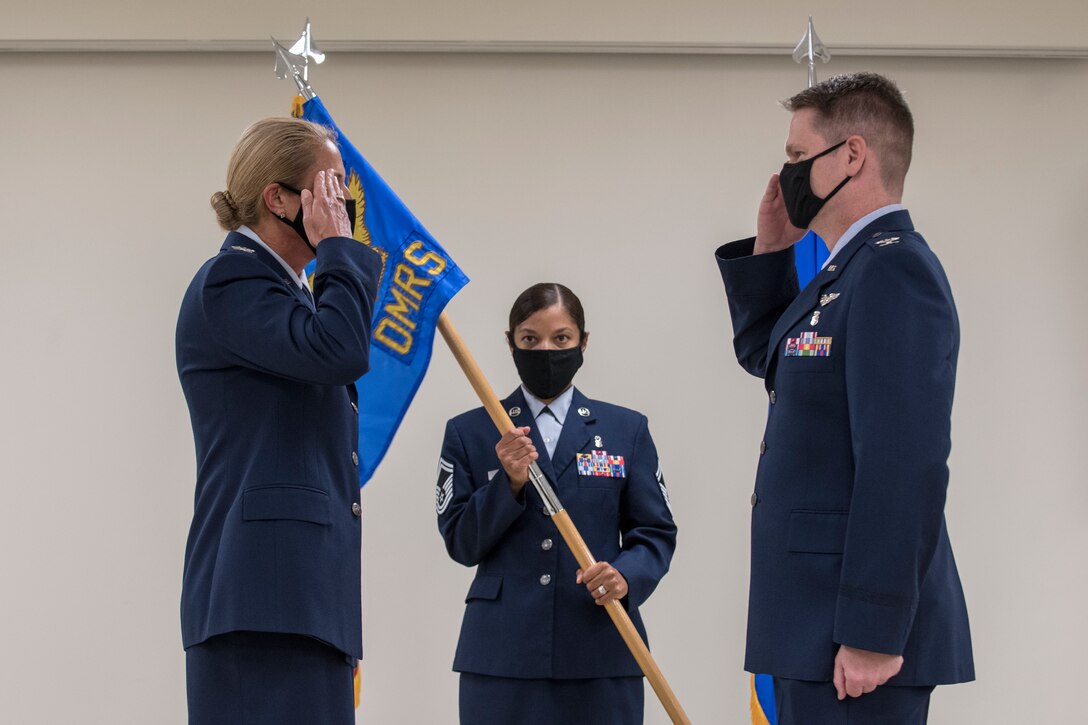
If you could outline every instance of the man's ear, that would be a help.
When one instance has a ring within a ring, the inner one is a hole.
[[[864,137],[856,134],[849,136],[844,146],[847,152],[847,175],[852,177],[857,175],[865,163],[869,152],[869,148],[867,142]]]

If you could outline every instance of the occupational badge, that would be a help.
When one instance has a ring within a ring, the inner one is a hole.
[[[820,314],[821,314],[819,310],[815,310],[812,314],[810,321],[810,326],[814,326],[818,323],[820,318]]]
[[[603,446],[602,437],[598,435],[594,437],[594,446],[597,448],[602,448]]]

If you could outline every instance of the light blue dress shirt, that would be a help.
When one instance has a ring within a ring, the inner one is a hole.
[[[552,402],[545,404],[537,398],[522,385],[521,388],[538,430],[544,442],[549,458],[553,456],[555,448],[572,401],[574,388],[572,384]],[[546,404],[548,409],[548,413],[543,412]]]

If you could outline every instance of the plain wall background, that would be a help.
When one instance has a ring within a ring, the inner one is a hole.
[[[644,610],[655,656],[695,723],[747,723],[747,679],[741,670],[746,606],[749,498],[767,405],[760,382],[742,372],[731,355],[731,327],[712,253],[717,244],[752,233],[759,192],[782,161],[788,116],[775,102],[803,87],[806,73],[786,56],[334,54],[311,78],[339,124],[473,279],[447,309],[501,396],[517,384],[502,334],[510,301],[532,281],[562,280],[582,296],[593,338],[577,385],[588,394],[648,413],[681,529],[673,569]],[[261,116],[286,114],[293,87],[272,77],[272,54],[0,54],[4,77],[15,81],[0,111],[6,298],[0,378],[0,451],[6,501],[0,513],[0,721],[14,723],[183,723],[186,711],[178,613],[183,546],[191,513],[194,464],[191,430],[174,367],[173,331],[180,298],[194,271],[222,242],[206,199],[223,186],[228,153],[244,126]],[[1088,293],[1082,216],[1088,188],[1083,118],[1088,117],[1088,62],[840,57],[819,72],[878,71],[896,78],[912,103],[918,130],[905,202],[949,272],[963,327],[947,515],[972,618],[979,682],[937,690],[931,723],[1070,722],[1084,667],[1088,492],[1084,470]],[[433,519],[435,470],[444,421],[478,402],[440,340],[429,372],[382,467],[364,491],[364,686],[361,724],[455,723],[456,679],[450,668],[470,572],[447,559]],[[651,691],[647,693],[647,725],[668,722]]]

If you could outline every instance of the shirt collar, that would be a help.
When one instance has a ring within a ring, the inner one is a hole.
[[[573,398],[574,386],[572,385],[551,402],[547,404],[547,406],[555,417],[558,422],[562,425],[569,410]],[[545,404],[531,393],[522,384],[521,389],[534,420],[537,418],[545,406]]]
[[[862,229],[872,222],[881,217],[896,211],[904,210],[906,208],[902,204],[894,203],[879,208],[860,218],[851,225],[833,246],[827,259],[822,266],[825,267]]]
[[[289,274],[291,278],[295,280],[299,287],[309,289],[304,274],[300,276],[268,245],[250,228],[245,225],[241,225],[236,231],[258,243],[274,257]]]

